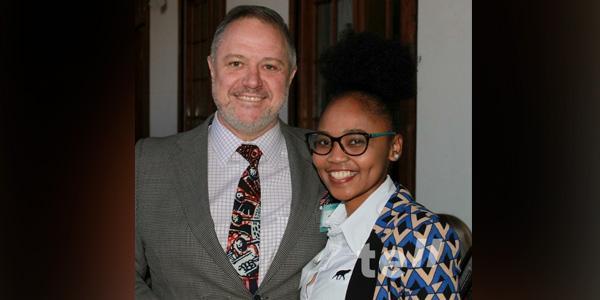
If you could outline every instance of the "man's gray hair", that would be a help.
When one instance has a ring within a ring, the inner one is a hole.
[[[274,26],[285,38],[287,46],[290,66],[290,70],[296,66],[296,52],[293,41],[289,32],[288,28],[283,19],[278,13],[271,9],[263,6],[247,5],[241,5],[230,10],[215,31],[211,46],[211,56],[213,60],[215,59],[217,50],[222,39],[222,35],[228,26],[235,21],[244,18],[255,18]]]

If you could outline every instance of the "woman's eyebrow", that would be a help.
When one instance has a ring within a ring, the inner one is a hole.
[[[354,128],[352,129],[348,129],[343,131],[344,134],[349,133],[366,133],[366,131],[362,129]]]
[[[347,129],[343,130],[341,135],[339,136],[344,135],[350,133],[366,133],[366,131],[362,129],[352,128],[354,129]],[[321,130],[317,130],[318,133],[323,133],[328,135],[334,137],[329,131]]]

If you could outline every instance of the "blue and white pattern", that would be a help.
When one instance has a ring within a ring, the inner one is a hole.
[[[460,249],[459,237],[449,224],[440,222],[439,217],[415,201],[407,190],[402,185],[397,185],[397,190],[387,203],[373,229],[383,244],[383,248],[378,270],[375,292],[373,299],[381,300],[386,299],[460,299],[458,288]]]

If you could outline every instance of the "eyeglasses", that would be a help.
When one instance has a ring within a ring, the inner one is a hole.
[[[385,136],[392,136],[397,133],[390,131],[374,133],[353,132],[337,137],[333,137],[323,132],[312,132],[305,135],[308,146],[311,153],[321,155],[326,155],[330,153],[333,147],[333,143],[337,141],[344,153],[345,153],[351,156],[358,156],[363,154],[367,150],[369,141],[370,139]]]

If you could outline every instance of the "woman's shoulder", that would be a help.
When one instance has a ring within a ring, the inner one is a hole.
[[[421,204],[415,201],[410,191],[400,184],[396,184],[396,190],[388,200],[381,213],[378,222],[385,223],[388,227],[401,221],[405,221],[410,227],[415,227],[423,223],[430,223],[439,221],[439,217],[434,213]]]
[[[397,183],[397,189],[387,202],[376,223],[375,231],[385,244],[390,242],[389,238],[394,237],[391,241],[395,244],[401,244],[398,238],[411,239],[441,239],[446,241],[457,239],[456,233],[451,229],[450,225],[441,220],[439,216],[421,204],[415,201],[408,189]]]

